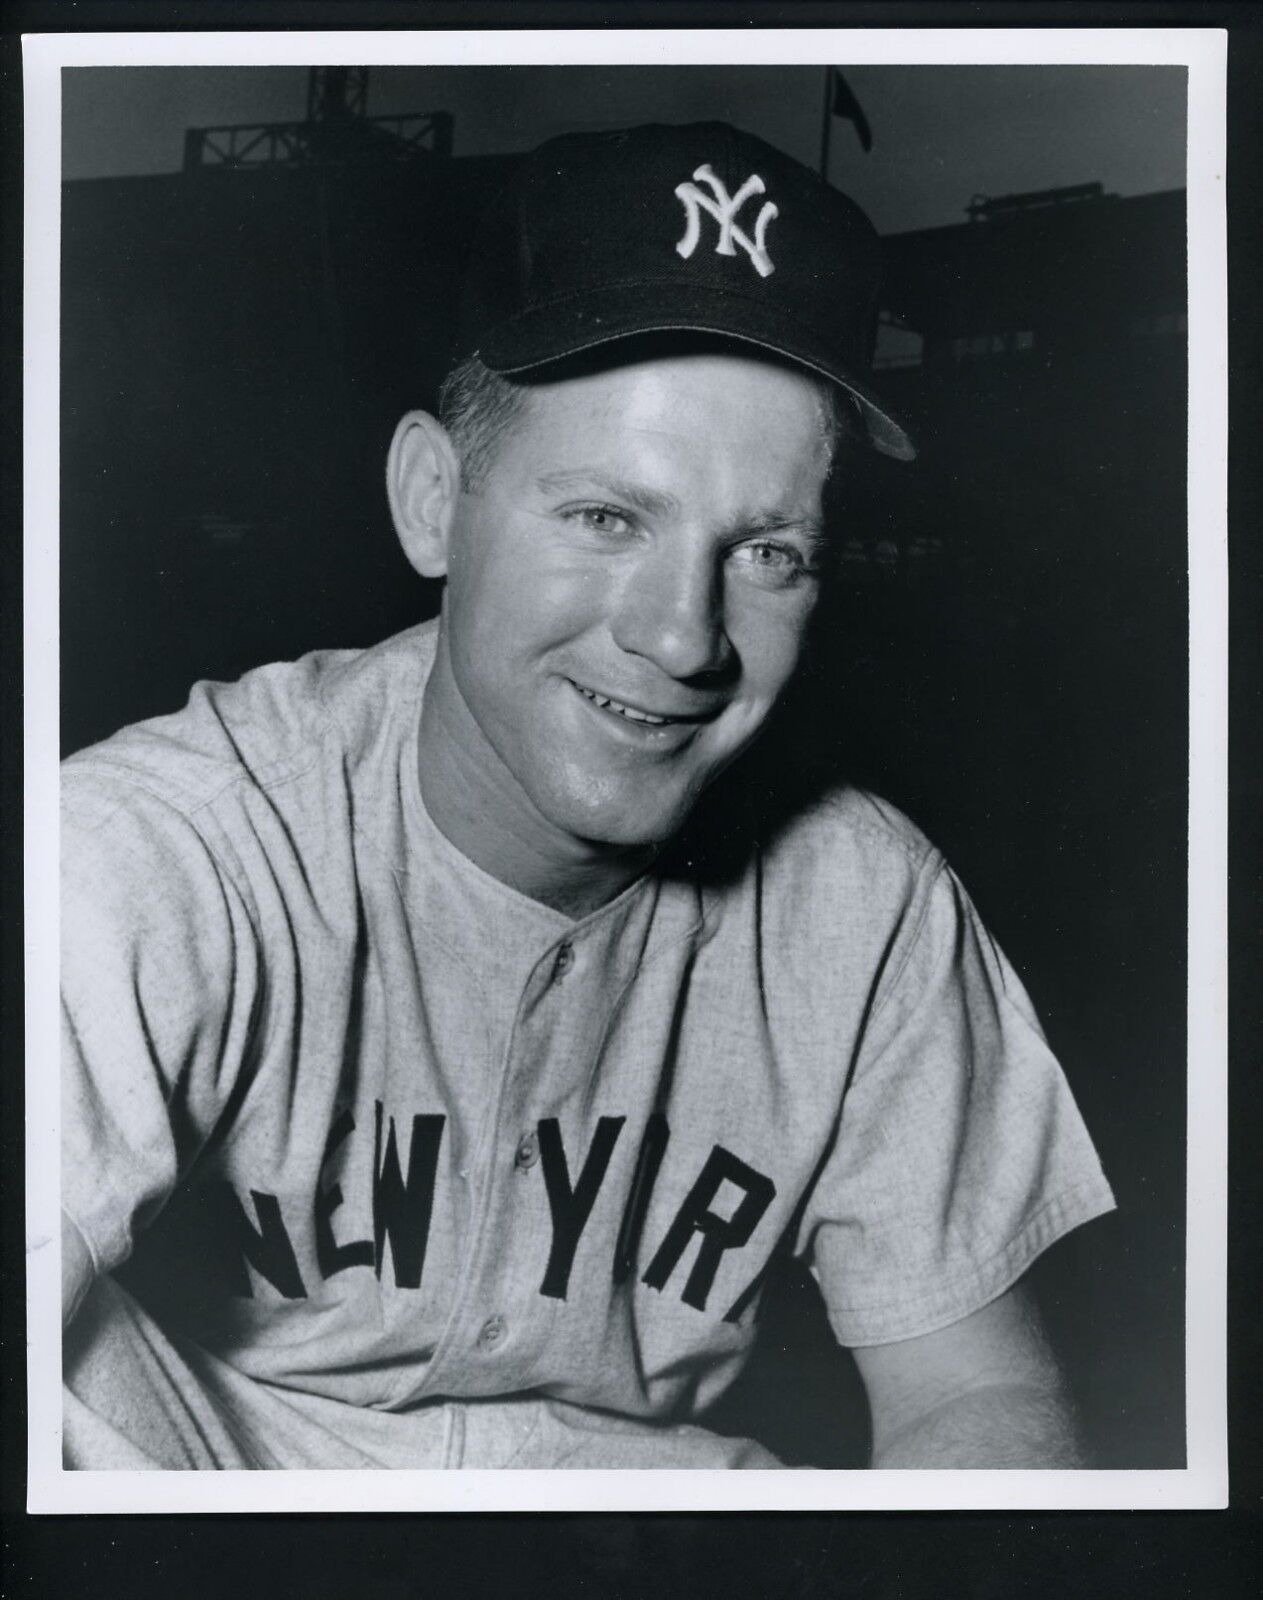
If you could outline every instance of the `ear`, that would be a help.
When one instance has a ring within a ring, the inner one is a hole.
[[[426,578],[444,577],[447,569],[448,541],[460,488],[459,462],[445,428],[429,413],[417,410],[405,414],[395,431],[387,458],[387,491],[393,522],[404,553],[415,570]]]

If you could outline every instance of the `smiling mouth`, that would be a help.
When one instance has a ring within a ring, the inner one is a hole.
[[[631,722],[649,726],[668,726],[683,719],[655,715],[630,706],[578,684],[574,684],[580,694],[600,708],[614,713]]]

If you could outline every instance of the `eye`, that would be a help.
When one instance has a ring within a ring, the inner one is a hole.
[[[567,519],[600,536],[617,538],[625,535],[631,531],[632,525],[628,516],[611,506],[597,503],[591,503],[570,508],[564,514]]]
[[[790,586],[809,574],[811,570],[804,555],[794,546],[762,538],[737,546],[731,553],[730,559],[736,567],[752,580],[767,588],[782,588]]]

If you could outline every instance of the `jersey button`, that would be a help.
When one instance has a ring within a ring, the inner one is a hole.
[[[539,1158],[539,1150],[538,1139],[535,1133],[529,1132],[522,1136],[517,1145],[514,1156],[514,1166],[519,1171],[526,1171],[534,1167]]]
[[[482,1326],[477,1337],[477,1343],[480,1348],[487,1350],[493,1349],[502,1342],[507,1330],[507,1326],[504,1317],[497,1314],[488,1318]]]
[[[568,941],[562,943],[558,948],[553,967],[553,980],[560,980],[572,966],[574,961],[574,954],[572,945]]]

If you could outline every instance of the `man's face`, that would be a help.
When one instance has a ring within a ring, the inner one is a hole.
[[[446,648],[429,693],[462,701],[443,721],[464,727],[477,748],[463,753],[484,795],[522,797],[538,849],[549,837],[629,848],[658,844],[678,830],[702,790],[759,732],[794,671],[817,595],[822,536],[820,499],[829,461],[819,391],[809,377],[744,356],[698,354],[647,362],[534,388],[475,490],[460,495],[449,537]]]

